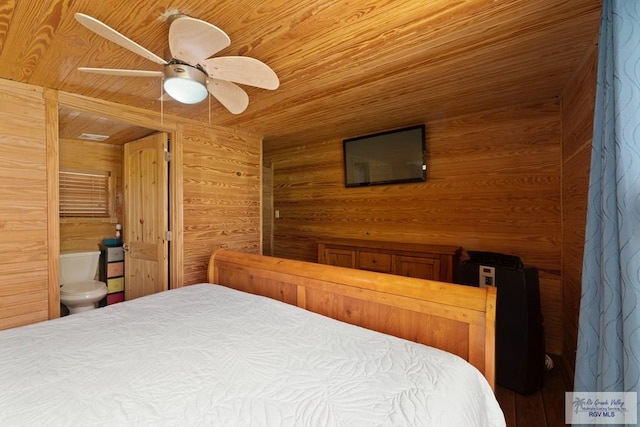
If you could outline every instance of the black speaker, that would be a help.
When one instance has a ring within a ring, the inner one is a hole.
[[[477,286],[481,283],[490,285],[493,280],[497,288],[496,319],[496,383],[522,394],[527,394],[537,391],[542,387],[545,367],[544,331],[540,300],[538,273],[537,268],[524,266],[509,255],[504,258],[492,252],[490,257],[479,255],[483,253],[467,252],[476,255],[458,265],[458,280],[461,284]]]

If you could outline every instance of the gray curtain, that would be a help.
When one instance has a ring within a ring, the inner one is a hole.
[[[638,392],[640,361],[640,49],[640,0],[604,0],[600,32],[593,142],[588,200],[577,352],[574,392]]]

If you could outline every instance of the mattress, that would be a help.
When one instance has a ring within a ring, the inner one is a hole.
[[[185,426],[189,425],[252,426],[505,426],[504,416],[489,385],[477,369],[459,357],[437,349],[351,325],[277,301],[210,284],[193,285],[62,318],[0,332],[0,426],[119,425]]]

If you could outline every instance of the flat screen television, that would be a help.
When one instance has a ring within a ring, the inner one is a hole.
[[[418,125],[410,127],[363,136],[343,140],[345,187],[351,187],[426,181],[425,125]]]

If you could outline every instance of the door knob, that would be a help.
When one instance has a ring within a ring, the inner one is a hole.
[[[123,243],[123,250],[125,251],[129,251],[130,247],[127,244]]]

